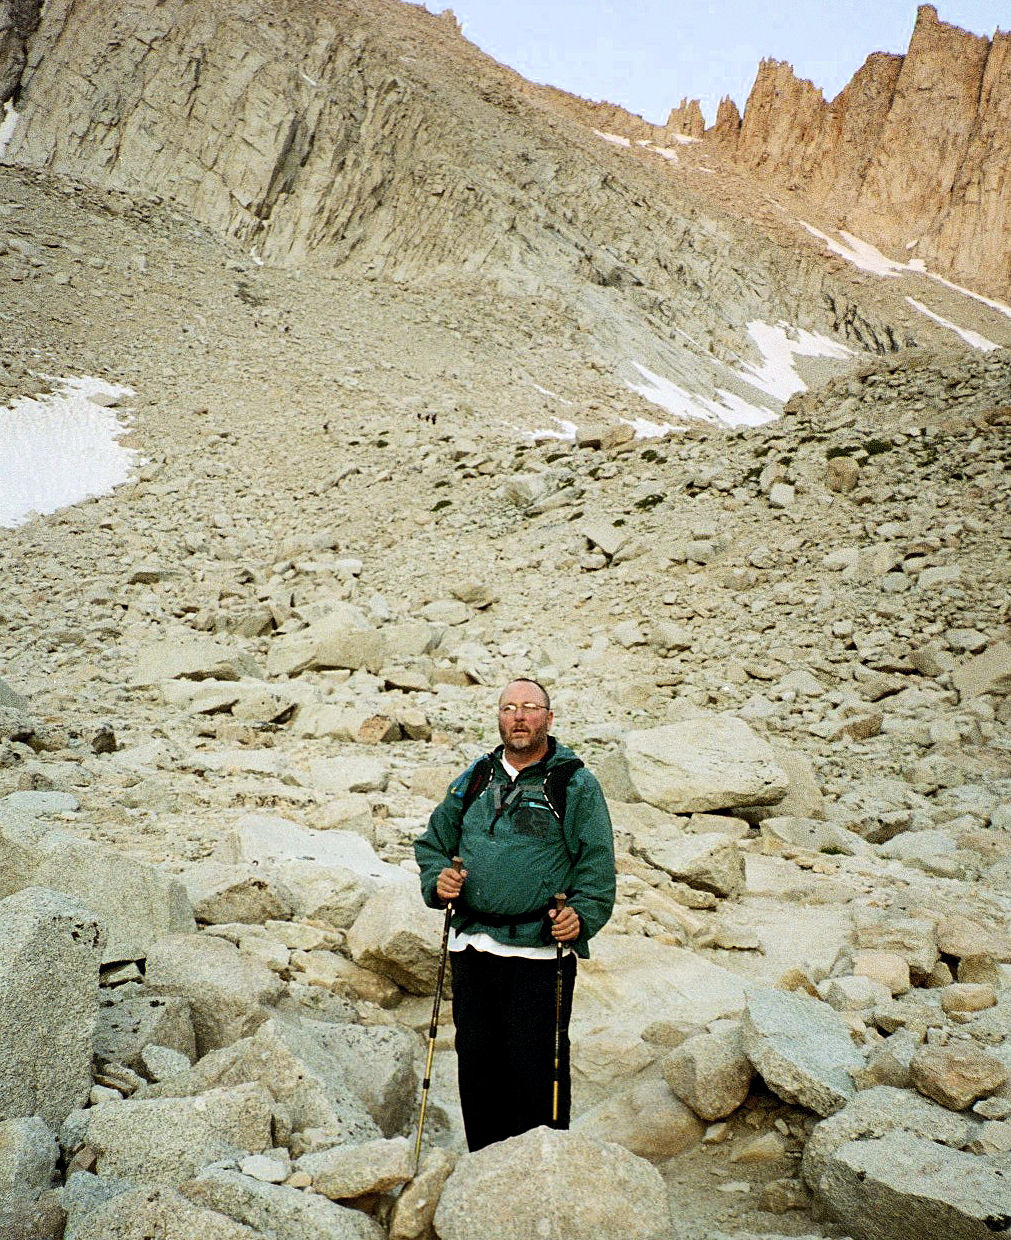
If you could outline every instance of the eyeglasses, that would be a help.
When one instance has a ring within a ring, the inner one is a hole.
[[[540,711],[547,711],[548,707],[542,704],[527,702],[517,704],[513,703],[507,703],[499,707],[499,713],[511,716],[522,710],[526,714],[534,713]]]

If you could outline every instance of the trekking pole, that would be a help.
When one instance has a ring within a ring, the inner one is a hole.
[[[448,943],[454,907],[453,902],[449,901],[446,907],[439,962],[427,1050],[427,1055],[422,1090],[418,1126],[414,1154],[414,1174],[417,1175],[420,1161],[421,1145],[429,1091],[431,1082],[431,1074],[438,1027],[439,1012],[448,954]],[[453,871],[460,872],[463,866],[463,859],[456,855],[452,860]]]
[[[563,946],[560,940],[556,940],[556,982],[555,997],[556,1001],[552,1111],[552,1124],[557,1126],[559,1111],[561,1021],[563,986]],[[567,898],[566,894],[563,892],[554,894],[552,905],[559,914],[564,910]]]

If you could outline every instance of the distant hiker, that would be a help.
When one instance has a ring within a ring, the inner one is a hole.
[[[548,733],[553,720],[548,692],[534,679],[517,679],[500,693],[497,724],[503,744],[468,768],[451,785],[415,845],[425,903],[437,909],[453,903],[450,955],[459,1086],[468,1146],[472,1151],[546,1123],[567,1129],[570,1115],[569,1024],[578,956],[589,956],[587,942],[611,917],[615,894],[613,831],[600,784],[577,757]],[[560,912],[551,906],[552,893],[566,894]],[[462,871],[452,868],[454,855],[463,859]]]

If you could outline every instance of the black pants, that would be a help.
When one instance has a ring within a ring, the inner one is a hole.
[[[514,956],[502,957],[470,947],[450,954],[459,1088],[468,1147],[473,1151],[541,1125],[552,1125],[557,971],[556,959],[534,960]],[[563,957],[558,1122],[552,1126],[568,1129],[571,1101],[568,1030],[576,973],[576,955]]]

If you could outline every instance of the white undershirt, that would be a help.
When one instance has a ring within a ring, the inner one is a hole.
[[[450,936],[449,951],[462,951],[471,946],[478,951],[501,956],[514,956],[537,960],[556,959],[556,947],[546,945],[520,946],[501,943],[485,932],[469,933],[453,929]],[[520,770],[514,767],[502,756],[499,761],[511,781],[515,781]],[[569,954],[572,950],[569,945],[563,945],[563,955]]]

